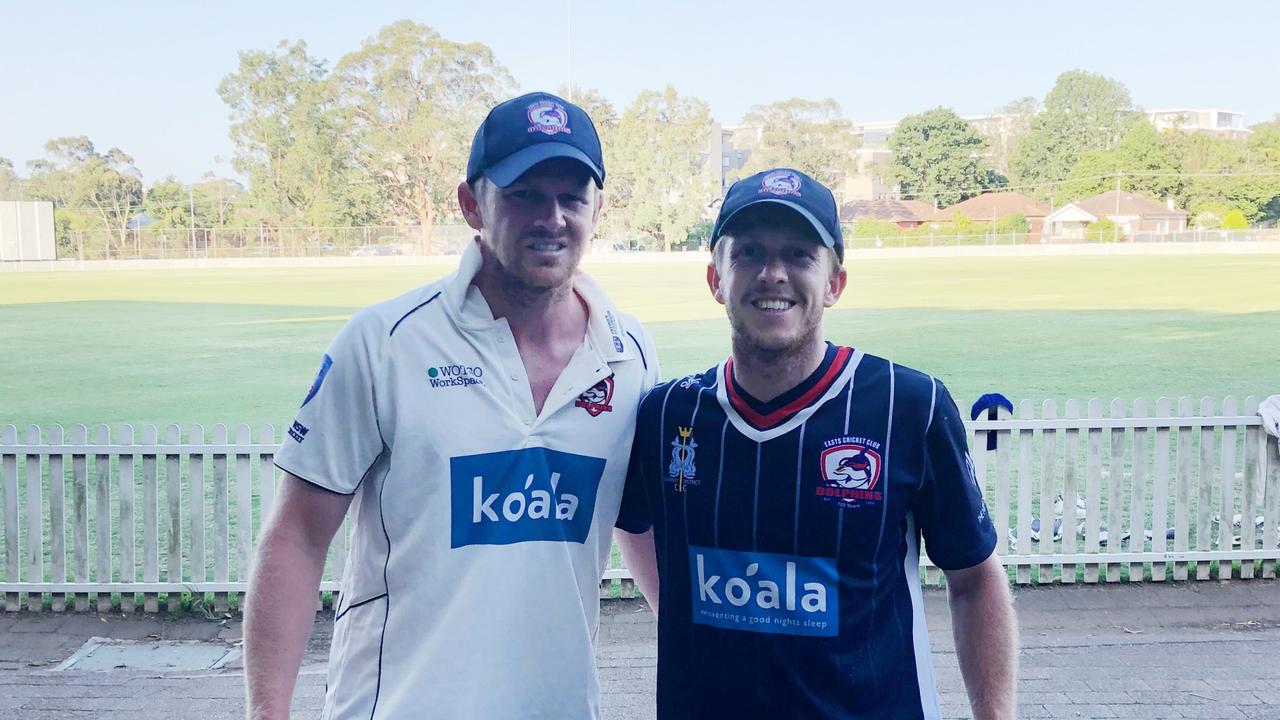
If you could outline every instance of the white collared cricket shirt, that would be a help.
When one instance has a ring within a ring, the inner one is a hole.
[[[590,279],[579,273],[574,287],[590,309],[585,340],[556,382],[540,414],[535,412],[527,376],[506,320],[493,318],[481,294],[470,284],[482,262],[476,246],[465,251],[458,272],[438,282],[359,312],[335,338],[275,460],[282,469],[327,490],[352,495],[352,544],[344,573],[331,650],[324,719],[489,718],[590,719],[599,716],[599,692],[594,660],[598,613],[598,585],[607,561],[640,399],[660,376],[650,337],[634,319],[619,313]]]

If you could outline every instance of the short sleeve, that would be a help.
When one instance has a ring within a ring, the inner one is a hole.
[[[936,565],[945,570],[956,570],[974,566],[986,559],[995,548],[996,534],[975,475],[968,449],[966,432],[957,406],[943,384],[933,380],[933,410],[925,436],[925,459],[923,483],[912,503],[912,512],[923,535],[927,554]]]
[[[375,402],[376,369],[373,357],[372,329],[358,314],[337,335],[322,358],[318,372],[294,419],[287,429],[283,443],[274,460],[278,467],[308,482],[337,493],[352,494],[383,449]]]
[[[644,459],[652,456],[653,450],[651,444],[646,442],[646,438],[652,438],[655,434],[653,430],[653,404],[647,401],[653,396],[652,388],[640,405],[619,514],[615,527],[634,534],[644,533],[653,526],[653,510],[650,502],[649,489],[653,467]]]

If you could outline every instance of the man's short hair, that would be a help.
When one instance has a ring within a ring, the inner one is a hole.
[[[727,255],[728,240],[732,241],[740,235],[761,229],[795,233],[811,237],[817,245],[827,251],[831,260],[831,271],[834,276],[842,267],[842,262],[838,254],[832,249],[825,246],[811,223],[797,212],[783,205],[769,203],[749,207],[736,214],[725,226],[719,239],[712,250],[713,261],[719,269]]]

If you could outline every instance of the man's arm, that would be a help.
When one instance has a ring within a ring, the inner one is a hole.
[[[976,720],[1012,720],[1015,716],[1015,703],[1017,652],[1017,627],[1007,575],[995,553],[974,567],[945,572],[955,645],[960,668],[967,690],[973,715]]]
[[[329,544],[341,524],[352,496],[327,491],[285,472],[277,502],[277,506],[263,529],[245,601],[244,622],[244,660],[249,720],[287,720],[300,662],[314,621],[317,595]]]
[[[655,616],[658,614],[660,586],[656,562],[656,554],[652,528],[643,533],[635,534],[619,529],[615,529],[614,536],[621,552],[624,564],[635,580]]]

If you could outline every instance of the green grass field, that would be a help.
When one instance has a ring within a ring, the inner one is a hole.
[[[849,288],[840,304],[827,315],[827,336],[942,377],[962,404],[987,391],[999,391],[1016,400],[1246,395],[1280,393],[1280,254],[1227,256],[851,259]],[[449,272],[447,267],[360,268],[71,272],[0,275],[0,424],[149,423],[284,423],[301,400],[329,340],[355,308],[394,296]],[[666,378],[706,368],[728,353],[727,322],[705,288],[705,266],[697,262],[588,262],[588,268],[622,308],[642,318],[657,341]]]

